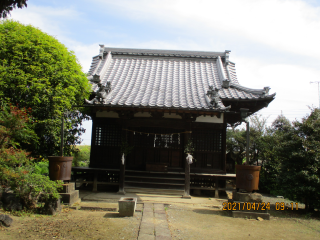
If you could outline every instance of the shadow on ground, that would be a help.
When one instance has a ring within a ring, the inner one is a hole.
[[[104,216],[104,218],[120,218],[119,213],[117,212],[112,212],[110,213],[106,213]]]
[[[191,211],[193,211],[193,212],[201,214],[217,215],[222,216],[228,216],[228,213],[224,211],[220,210],[212,209],[195,209]]]

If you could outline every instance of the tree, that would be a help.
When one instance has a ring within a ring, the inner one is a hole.
[[[78,146],[78,151],[73,154],[74,159],[73,157],[72,165],[78,167],[87,167],[89,166],[90,154],[90,150],[91,146]]]
[[[227,153],[229,153],[232,160],[233,159],[234,160],[236,164],[241,165],[244,157],[245,157],[246,141],[246,131],[243,129],[235,129],[234,127],[230,129],[227,129],[226,138],[226,143]]]
[[[265,139],[268,135],[269,132],[266,124],[268,118],[266,118],[261,115],[256,114],[250,117],[250,151],[250,163],[258,163],[258,160],[263,160],[262,156],[266,150],[266,143]]]
[[[72,145],[81,142],[79,137],[84,130],[81,126],[82,120],[89,117],[84,112],[78,111],[74,111],[73,105],[81,105],[89,95],[90,89],[90,85],[77,60],[75,55],[53,37],[29,25],[26,26],[14,21],[9,20],[1,21],[0,28],[0,104],[10,103],[21,108],[30,108],[35,121],[34,129],[40,142],[29,145],[22,143],[22,147],[32,152],[34,156],[44,156],[55,155],[59,154],[61,117],[68,111],[66,126],[65,138],[67,143],[64,154],[71,155]]]
[[[297,121],[293,122],[293,127],[289,129],[287,128],[283,132],[281,141],[279,144],[277,153],[281,162],[279,173],[278,184],[279,188],[284,196],[294,201],[306,203],[306,209],[320,208],[320,195],[319,191],[320,187],[320,110],[315,108],[316,109],[312,109],[311,114],[303,118],[301,122]]]
[[[280,156],[282,151],[281,147],[282,141],[284,141],[283,135],[287,132],[291,131],[292,125],[289,120],[282,115],[279,115],[274,121],[271,126],[272,127],[267,128],[265,133],[262,139],[261,139],[264,145],[263,150],[261,153],[262,166],[261,168],[260,175],[259,190],[266,192],[269,192],[273,194],[280,194],[279,180],[280,174],[281,160]]]
[[[278,139],[274,133],[273,128],[267,127],[266,123],[268,119],[259,115],[254,115],[249,118],[250,124],[250,132],[249,136],[250,140],[249,151],[250,159],[249,164],[256,164],[258,163],[262,165],[260,175],[259,190],[266,192],[273,192],[277,187],[277,180],[279,172],[279,161],[275,152],[275,147],[279,143]],[[246,151],[246,129],[243,128],[239,129],[232,128],[227,130],[227,151],[231,157],[237,164],[241,165],[245,159]]]
[[[26,109],[22,110],[18,108],[10,105],[11,106],[5,106],[1,108],[0,117],[0,149],[12,147],[16,148],[20,145],[19,142],[23,142],[28,143],[37,141],[37,137],[29,123],[33,121],[27,114],[31,111]]]
[[[265,118],[260,115],[254,115],[249,118],[250,124],[250,131],[249,135],[250,141],[249,149],[250,157],[250,165],[260,160],[260,157],[264,150],[265,141],[263,140],[265,135],[267,134],[267,128],[266,124],[267,118]],[[237,129],[235,127],[227,130],[227,152],[230,153],[231,158],[238,164],[242,164],[243,159],[245,158],[246,148],[246,129],[243,128]]]
[[[320,195],[319,191],[320,187],[320,109],[312,109],[310,114],[300,121],[295,121],[292,123],[282,115],[277,117],[277,119],[273,122],[271,127],[266,127],[264,119],[258,116],[250,119],[251,126],[250,131],[250,151],[251,161],[262,160],[262,166],[260,174],[259,190],[268,191],[274,194],[278,194],[297,202],[304,202],[307,209],[320,208]],[[244,158],[245,144],[245,129],[238,130],[234,129],[227,132],[227,147],[228,151],[233,153],[238,163]]]
[[[20,8],[27,7],[27,3],[26,5],[27,0],[1,0],[0,3],[0,18],[6,18],[9,13],[10,15],[10,11],[14,10],[12,9],[17,7]]]
[[[57,189],[61,187],[62,183],[61,181],[54,182],[47,177],[37,173],[33,170],[35,169],[34,160],[29,153],[24,150],[19,148],[21,142],[27,143],[31,141],[36,141],[37,137],[32,128],[33,122],[29,115],[29,111],[25,109],[21,109],[11,106],[5,106],[0,109],[0,186],[2,193],[7,192],[13,192],[20,200],[21,205],[28,209],[36,209],[41,196],[42,200],[51,201],[59,198],[59,194]]]

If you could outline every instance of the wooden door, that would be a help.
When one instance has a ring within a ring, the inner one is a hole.
[[[183,134],[177,134],[184,131],[183,129],[179,129],[150,127],[140,127],[138,128],[130,128],[131,131],[127,131],[127,136],[130,145],[134,146],[132,153],[127,158],[127,169],[145,170],[146,163],[166,163],[168,167],[177,168],[182,168],[183,166],[182,156],[183,148]]]
[[[223,133],[223,129],[196,128],[198,129],[192,129],[193,143],[195,149],[194,156],[196,160],[191,166],[191,170],[195,172],[212,172],[221,171],[223,166],[223,150],[222,146],[223,142],[222,139]]]
[[[121,143],[122,127],[113,119],[99,119],[93,118],[93,132],[92,136],[90,162],[90,167],[97,168],[105,168],[118,169],[120,165],[121,158],[120,149]]]

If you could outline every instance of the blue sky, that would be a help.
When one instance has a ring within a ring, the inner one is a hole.
[[[276,98],[266,109],[259,111],[263,116],[268,117],[269,124],[282,112],[289,120],[300,119],[309,112],[308,106],[319,106],[318,85],[309,82],[320,81],[320,1],[312,0],[174,0],[95,0],[86,1],[82,0],[54,1],[27,0],[28,7],[23,9],[16,9],[11,12],[10,18],[17,20],[24,24],[30,24],[55,37],[75,53],[85,72],[89,70],[92,57],[99,54],[99,44],[112,47],[189,50],[218,51],[231,50],[230,60],[236,63],[237,73],[240,84],[253,88],[271,87],[271,93],[276,92]],[[85,126],[87,130],[83,144],[90,144],[91,132],[91,122],[86,122]]]

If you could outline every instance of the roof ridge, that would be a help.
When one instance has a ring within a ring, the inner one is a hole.
[[[228,111],[229,107],[225,107],[225,100],[231,99],[246,100],[261,100],[272,101],[274,95],[269,95],[270,88],[266,87],[262,89],[253,89],[242,86],[237,82],[236,73],[234,63],[229,62],[229,51],[221,52],[210,52],[188,51],[136,49],[120,48],[106,48],[101,44],[99,54],[93,60],[88,79],[92,84],[92,89],[94,93],[94,99],[85,102],[92,104],[106,104],[112,106],[126,106],[178,109],[200,109]],[[178,57],[181,61],[175,61]]]
[[[224,57],[228,57],[230,51],[228,50],[221,52],[200,51],[186,50],[177,50],[155,49],[148,49],[126,48],[120,48],[104,47],[104,45],[100,45],[100,54],[101,56],[102,48],[104,53],[111,52],[112,54],[139,55],[148,55],[153,56],[157,55],[162,56],[166,56],[166,55],[170,57],[171,55],[175,56],[179,55],[182,57],[187,57],[185,56],[194,57],[215,57],[219,56]]]
[[[245,92],[253,94],[262,95],[266,97],[271,96],[275,96],[275,94],[273,94],[269,95],[269,90],[272,88],[268,87],[264,87],[263,89],[254,89],[245,87],[238,84],[236,84],[232,82],[230,82],[230,87],[237,88],[235,89],[241,90]]]

